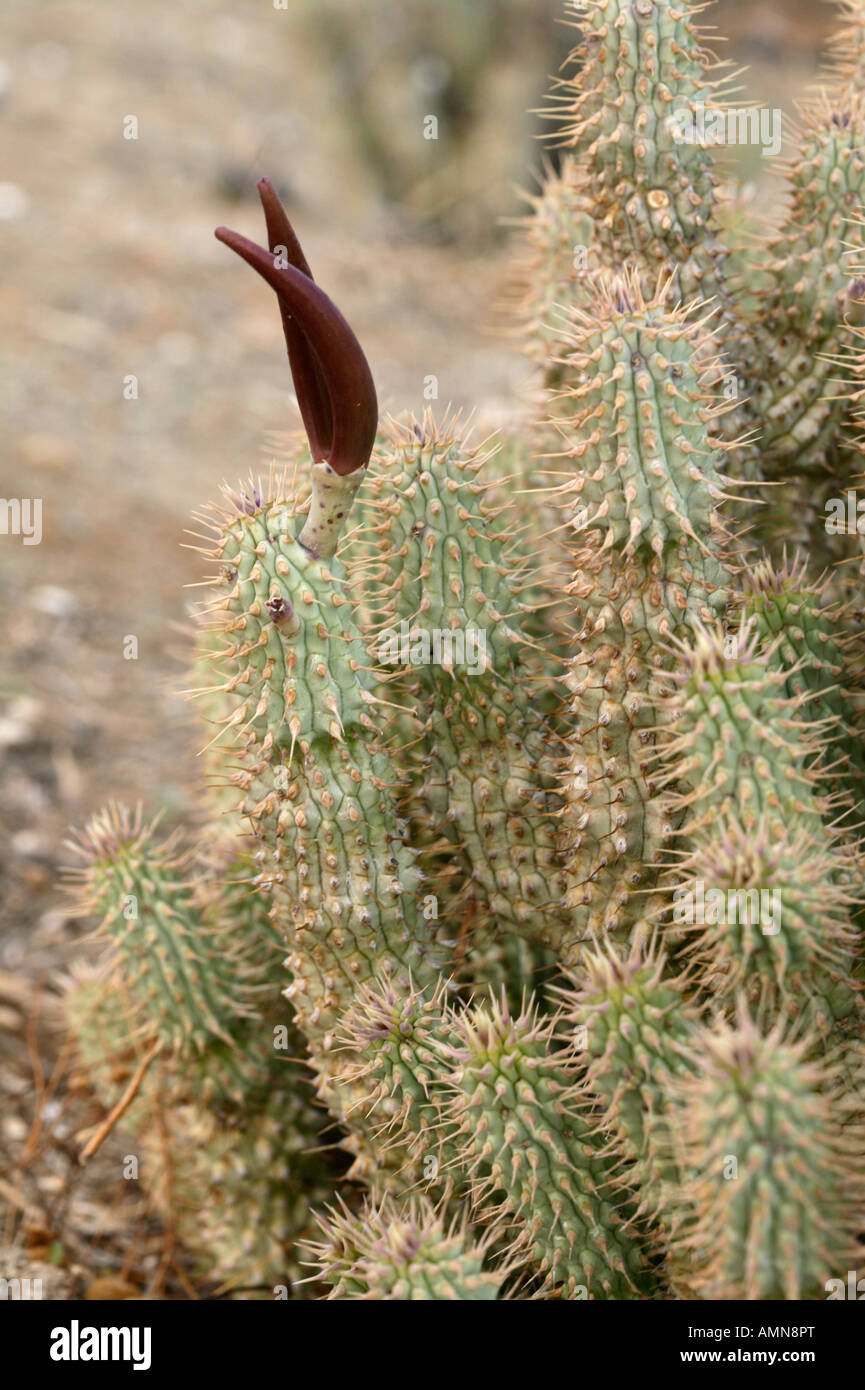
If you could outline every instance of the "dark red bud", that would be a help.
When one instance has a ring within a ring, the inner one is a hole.
[[[214,235],[249,263],[275,291],[278,297],[292,377],[314,461],[326,460],[337,474],[348,475],[367,463],[374,443],[378,418],[376,392],[367,360],[353,331],[329,297],[316,285],[298,240],[270,181],[262,178],[258,186],[266,221],[270,248],[269,252],[238,233],[219,226]]]

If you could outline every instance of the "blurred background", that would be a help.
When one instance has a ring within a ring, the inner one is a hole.
[[[211,235],[218,222],[263,239],[254,181],[266,172],[282,194],[316,277],[348,317],[369,356],[384,410],[423,409],[424,376],[438,377],[439,402],[474,408],[483,426],[507,425],[524,408],[527,369],[503,319],[512,258],[506,223],[524,211],[517,188],[532,188],[544,127],[531,112],[574,41],[555,0],[6,0],[0,49],[1,495],[43,499],[43,542],[0,534],[0,834],[5,842],[0,862],[0,1246],[13,1239],[75,1289],[106,1298],[105,1271],[123,1283],[133,1196],[108,1204],[97,1163],[80,1171],[67,1110],[54,981],[81,951],[82,925],[69,920],[59,881],[66,834],[112,796],[166,810],[168,825],[188,819],[195,805],[197,731],[182,696],[185,617],[206,564],[182,545],[190,511],[251,467],[267,466],[266,434],[298,424],[276,307],[272,294]],[[718,54],[748,68],[742,95],[793,114],[793,100],[814,80],[834,15],[822,0],[722,0],[702,17],[729,37]],[[744,167],[759,204],[773,197],[764,167]],[[429,116],[436,117],[438,139],[423,138]]]

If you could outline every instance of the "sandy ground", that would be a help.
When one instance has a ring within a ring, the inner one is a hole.
[[[495,71],[460,163],[423,170],[442,150],[411,151],[402,207],[389,203],[359,156],[350,105],[302,0],[286,12],[260,0],[163,0],[33,4],[7,2],[0,62],[0,192],[3,436],[0,493],[43,499],[43,543],[0,536],[0,588],[5,634],[0,655],[0,823],[5,843],[0,869],[0,1056],[8,1105],[0,1132],[0,1203],[9,1203],[0,1243],[16,1241],[15,1273],[24,1257],[50,1262],[49,1296],[119,1296],[94,1278],[130,1279],[130,1289],[185,1293],[172,1272],[163,1284],[159,1230],[98,1163],[83,1171],[75,1164],[75,1129],[93,1116],[62,1074],[54,980],[82,950],[82,926],[70,920],[60,885],[64,837],[111,796],[165,809],[170,824],[190,815],[199,738],[182,695],[183,623],[203,564],[181,544],[190,511],[229,480],[266,460],[266,431],[297,424],[275,306],[268,291],[211,236],[218,222],[260,236],[255,178],[267,172],[283,192],[317,278],[349,317],[370,358],[384,408],[422,410],[424,376],[439,377],[440,402],[475,408],[484,424],[503,424],[519,414],[526,371],[517,344],[497,332],[511,255],[495,221],[520,211],[512,186],[532,141],[524,110],[535,98],[515,43]],[[829,6],[727,1],[711,19],[733,34],[724,55],[754,65],[745,93],[790,109],[791,95],[812,78],[832,15]],[[559,61],[544,24],[530,66],[540,74]],[[416,123],[418,107],[394,80],[393,120]],[[124,660],[124,642],[137,637],[138,660]],[[138,139],[124,139],[129,116],[137,118]],[[124,399],[124,384],[135,377],[138,398]],[[556,7],[538,0],[542,19]]]

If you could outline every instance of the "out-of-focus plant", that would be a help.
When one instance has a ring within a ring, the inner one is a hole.
[[[370,0],[316,0],[301,10],[312,46],[332,87],[332,114],[367,171],[378,195],[434,235],[471,234],[487,238],[495,232],[494,214],[502,185],[523,177],[526,164],[534,161],[533,132],[525,114],[550,71],[556,70],[568,52],[567,30],[553,22],[559,10],[557,0]]]

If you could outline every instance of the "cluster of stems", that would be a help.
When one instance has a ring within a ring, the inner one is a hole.
[[[475,440],[458,416],[378,422],[373,381],[356,336],[316,281],[270,183],[261,181],[268,246],[217,232],[276,291],[308,443],[264,482],[251,479],[200,518],[214,587],[196,636],[212,828],[184,855],[116,809],[83,835],[81,881],[106,947],[100,975],[76,980],[68,1014],[95,1087],[140,1139],[143,1176],[153,1191],[209,1213],[187,1237],[205,1272],[290,1286],[295,1297],[415,1299],[818,1299],[861,1260],[865,1118],[862,1105],[863,701],[857,619],[863,600],[859,535],[826,528],[825,500],[854,490],[859,476],[865,177],[865,11],[849,0],[821,97],[806,102],[776,226],[745,226],[718,171],[718,131],[744,130],[689,0],[582,0],[566,7],[579,41],[547,105],[556,153],[525,222],[521,268],[525,343],[539,382],[537,415],[512,437]],[[153,1153],[156,1113],[167,1141]]]

